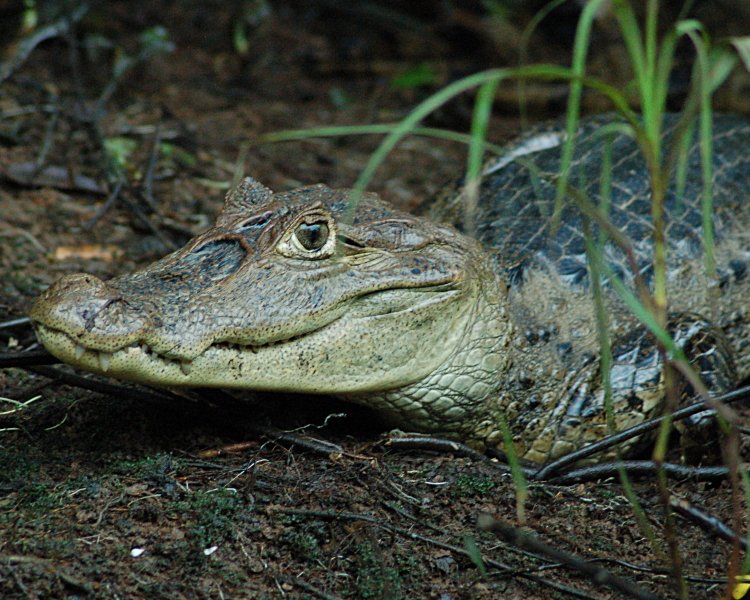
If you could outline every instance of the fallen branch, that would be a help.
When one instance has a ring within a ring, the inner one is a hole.
[[[487,514],[482,514],[478,520],[478,525],[481,529],[492,532],[508,543],[519,548],[540,554],[565,566],[581,573],[590,578],[592,582],[598,586],[605,586],[639,600],[658,600],[657,596],[645,590],[628,580],[619,577],[598,565],[582,559],[574,555],[544,543],[531,534],[500,521]]]
[[[719,538],[734,544],[738,544],[743,551],[748,550],[748,544],[747,537],[740,535],[718,518],[703,511],[693,506],[685,500],[677,499],[672,498],[670,504],[675,512],[687,520],[696,524],[709,533]]]
[[[564,467],[575,463],[630,439],[659,428],[666,416],[656,417],[595,442],[544,465],[531,478],[535,480],[545,480],[550,478]],[[675,411],[670,416],[672,422],[676,422],[698,413],[709,409],[702,400]],[[745,386],[735,390],[716,396],[714,401],[729,404],[750,397],[750,386]]]
[[[88,11],[89,8],[87,4],[82,4],[66,15],[54,22],[32,33],[22,40],[18,44],[15,54],[3,63],[0,63],[0,84],[7,79],[25,62],[31,53],[38,45],[47,40],[64,35],[70,30],[71,26],[79,22]]]
[[[729,468],[724,466],[697,467],[672,463],[658,463],[652,460],[627,460],[586,466],[569,470],[548,479],[549,483],[560,485],[568,485],[618,476],[620,468],[624,468],[628,476],[647,475],[655,475],[662,469],[668,477],[679,479],[692,479],[698,481],[713,481],[726,478],[729,474]]]

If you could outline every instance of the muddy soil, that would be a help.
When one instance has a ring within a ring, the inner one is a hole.
[[[476,526],[481,513],[520,527],[517,495],[509,472],[498,460],[468,455],[436,443],[431,449],[406,449],[390,443],[387,428],[367,411],[325,398],[182,393],[181,398],[126,384],[93,392],[44,370],[0,369],[0,405],[0,598],[610,598],[619,594],[558,561],[505,542]],[[416,3],[322,2],[142,3],[111,2],[93,7],[71,31],[38,44],[0,88],[0,353],[34,348],[29,323],[7,324],[25,315],[35,296],[62,274],[84,270],[105,278],[149,263],[205,228],[219,211],[224,193],[237,174],[250,174],[277,191],[322,181],[333,187],[352,185],[381,138],[364,135],[269,144],[261,136],[284,129],[396,122],[421,100],[456,78],[487,67],[517,64],[520,35],[531,15],[517,9],[501,20],[476,3]],[[576,484],[531,483],[524,504],[526,530],[548,545],[585,560],[660,597],[677,597],[679,585],[672,574],[678,554],[682,581],[693,598],[722,597],[734,547],[679,516],[667,519],[654,477],[637,478],[633,488],[648,526],[640,524],[617,476]],[[400,207],[412,210],[461,174],[467,156],[464,145],[412,136],[398,146],[369,187]],[[668,493],[744,531],[728,481],[701,482],[685,478],[669,480]],[[565,12],[531,39],[530,59],[565,62],[576,17]],[[519,128],[516,89],[501,90],[489,137],[500,144]],[[565,88],[547,84],[530,88],[529,113],[535,119],[561,114]],[[629,76],[605,21],[594,68],[614,80]],[[473,105],[463,97],[431,115],[427,125],[467,132]],[[20,18],[14,9],[3,9],[4,39],[22,36]],[[114,83],[113,69],[146,48],[153,49]],[[738,108],[746,96],[725,93],[729,108]],[[5,57],[19,57],[19,45],[8,44]],[[113,201],[113,180],[125,183]],[[33,169],[40,156],[49,170]],[[159,25],[174,46],[167,50]]]

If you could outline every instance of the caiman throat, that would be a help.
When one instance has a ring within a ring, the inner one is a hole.
[[[553,173],[560,150],[548,143],[540,150],[510,152],[509,157],[487,167],[480,194],[475,240],[451,226],[395,210],[371,194],[363,194],[352,215],[352,193],[317,185],[277,194],[249,177],[228,195],[216,225],[178,250],[142,270],[104,282],[89,274],[68,275],[49,288],[35,303],[30,314],[41,342],[57,358],[79,368],[139,382],[163,386],[217,387],[334,395],[372,407],[399,428],[452,437],[479,446],[500,444],[503,418],[508,423],[520,456],[540,463],[568,452],[607,434],[596,330],[580,215],[570,206],[563,212],[561,228],[551,229],[548,217],[554,202],[554,185],[545,186],[516,158],[533,159],[541,171]],[[670,270],[671,286],[692,298],[677,303],[671,330],[716,392],[734,385],[746,363],[735,358],[739,341],[748,336],[744,269],[748,248],[735,236],[749,221],[743,197],[730,200],[722,185],[750,189],[750,167],[733,156],[732,172],[715,182],[718,269],[726,276],[719,303],[709,296],[710,283],[702,268],[700,241],[700,171],[681,187],[680,212],[671,215],[677,237]],[[651,337],[608,292],[613,361],[611,372],[615,424],[619,429],[641,421],[662,406],[661,358]],[[631,237],[644,262],[649,253],[648,184],[625,181],[640,164],[633,141],[624,135],[613,148],[624,156],[621,179],[614,178],[613,222]],[[593,119],[581,124],[579,180],[599,181],[587,157],[601,142]],[[616,272],[627,279],[622,252],[609,243],[603,250]],[[719,161],[732,154],[735,142],[723,147],[719,121],[713,150]],[[449,196],[436,208],[437,218],[449,219],[460,193]],[[750,148],[750,126],[732,121],[738,145]],[[531,135],[514,148],[526,148]]]

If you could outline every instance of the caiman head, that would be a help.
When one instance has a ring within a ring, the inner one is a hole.
[[[369,193],[352,209],[352,193],[316,185],[277,195],[248,177],[229,195],[214,227],[190,241],[186,246],[143,269],[105,282],[86,274],[72,274],[58,281],[37,300],[30,313],[40,340],[49,351],[64,362],[84,369],[154,385],[241,388],[258,390],[324,393],[354,397],[418,428],[409,414],[422,406],[381,405],[378,394],[408,387],[411,398],[424,380],[432,381],[431,387],[449,387],[455,379],[466,397],[473,383],[450,369],[458,354],[473,350],[469,338],[498,336],[492,325],[477,327],[477,311],[486,312],[486,279],[494,280],[488,257],[476,242],[447,227],[394,210]],[[489,365],[484,350],[475,350],[472,361]],[[503,320],[493,313],[494,327]],[[491,386],[481,384],[484,397]]]

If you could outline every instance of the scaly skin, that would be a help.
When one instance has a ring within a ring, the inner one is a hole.
[[[456,437],[479,447],[501,442],[501,420],[506,419],[522,457],[544,463],[607,434],[598,360],[598,344],[578,213],[566,207],[559,231],[547,230],[551,194],[524,168],[523,160],[533,159],[543,172],[552,172],[560,148],[526,152],[529,137],[512,148],[524,157],[488,166],[476,216],[478,242],[452,228],[392,209],[371,193],[363,196],[353,219],[347,218],[351,193],[318,185],[276,195],[249,177],[228,198],[215,226],[176,252],[135,273],[104,282],[84,273],[66,276],[41,295],[30,312],[40,340],[58,359],[84,369],[153,385],[238,388],[336,395],[373,407],[400,428]],[[750,168],[744,159],[728,164],[737,144],[750,148],[750,127],[742,121],[718,121],[715,144],[717,172],[715,200],[719,273],[727,275],[721,288],[709,284],[700,259],[700,188],[692,174],[678,203],[672,192],[667,207],[676,216],[672,222],[670,277],[674,334],[716,392],[732,386],[750,359],[738,349],[750,337],[746,301],[748,287],[740,267],[748,257],[748,210],[741,196],[750,186]],[[660,359],[652,340],[611,294],[607,295],[614,363],[611,371],[616,428],[638,423],[663,405]],[[614,175],[613,221],[634,239],[637,257],[643,263],[650,253],[643,186],[633,142],[623,137],[615,142],[620,164]],[[582,124],[575,174],[597,178],[587,170],[601,138],[592,135],[599,123],[594,118]],[[456,194],[450,194],[436,209],[438,216],[461,224],[460,215],[453,216]],[[604,251],[612,266],[625,274],[622,254],[609,244]]]

